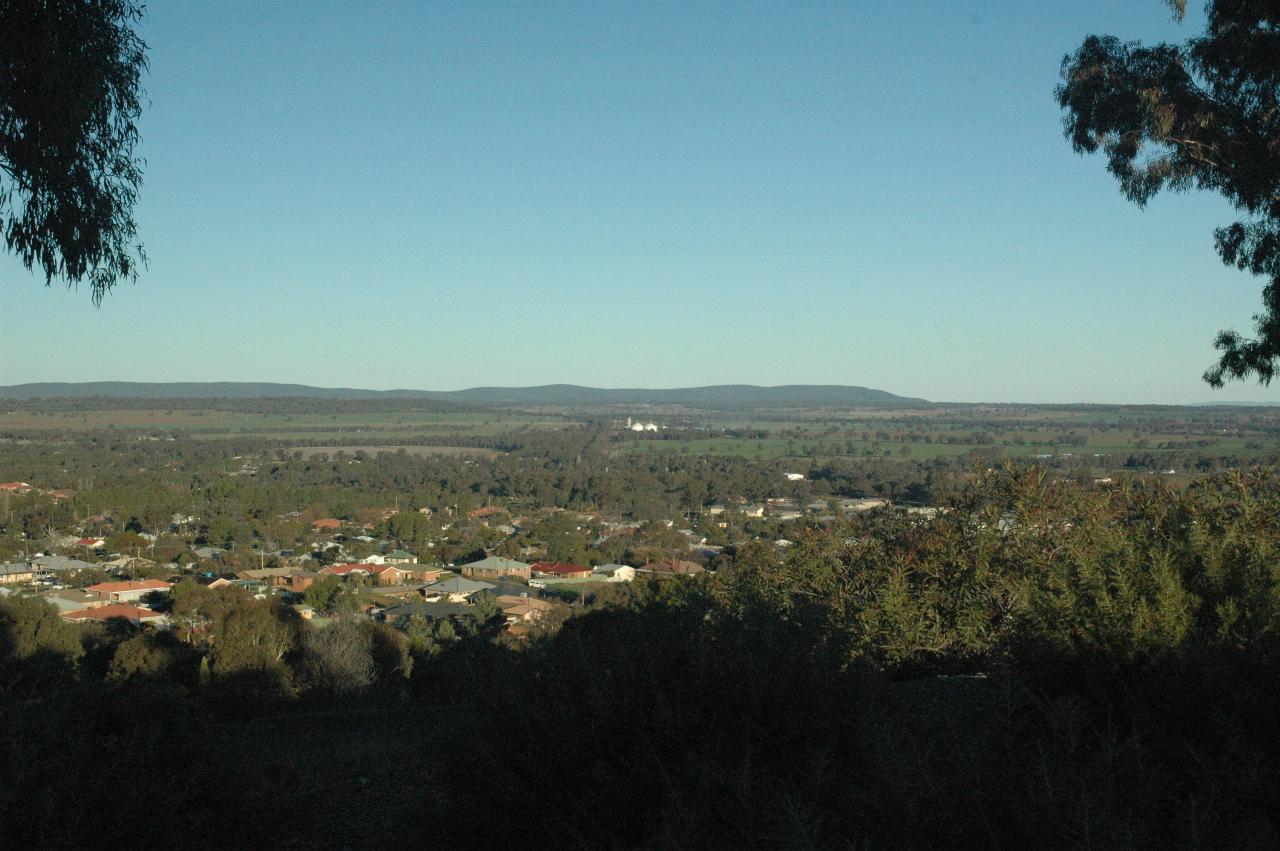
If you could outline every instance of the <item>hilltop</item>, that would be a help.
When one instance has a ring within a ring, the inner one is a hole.
[[[260,382],[85,382],[67,383],[51,382],[0,386],[0,398],[21,399],[60,398],[120,398],[143,399],[202,398],[238,399],[245,398],[385,399],[430,399],[475,405],[558,406],[605,405],[682,405],[690,407],[839,407],[868,404],[881,405],[920,405],[928,402],[866,387],[838,385],[788,385],[769,387],[750,385],[725,385],[664,389],[609,389],[560,384],[529,387],[480,387],[454,391],[398,389],[384,391],[352,388],[327,388],[304,385]]]

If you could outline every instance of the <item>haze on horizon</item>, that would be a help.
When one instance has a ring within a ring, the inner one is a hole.
[[[86,293],[43,287],[10,256],[0,256],[0,385],[45,381],[268,381],[375,389],[576,384],[600,387],[683,387],[717,384],[849,384],[940,401],[1179,403],[1276,399],[1266,387],[1237,383],[1215,393],[1200,380],[1218,328],[1248,329],[1261,282],[1221,265],[1212,249],[1212,228],[1232,220],[1225,203],[1211,195],[1161,196],[1143,212],[1123,199],[1098,158],[1079,159],[1063,138],[1053,90],[1061,57],[1091,31],[1150,41],[1183,38],[1203,27],[1198,8],[1179,27],[1154,0],[1135,4],[932,3],[920,8],[838,5],[568,3],[513,7],[434,4],[426,8],[231,4],[151,6],[142,32],[150,47],[149,104],[140,124],[147,166],[138,219],[151,267],[94,309]]]

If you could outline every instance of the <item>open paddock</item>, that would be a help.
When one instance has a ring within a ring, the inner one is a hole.
[[[496,450],[472,447],[438,446],[417,446],[360,445],[356,446],[307,446],[283,448],[278,451],[286,455],[301,454],[303,458],[308,459],[323,455],[331,458],[342,452],[347,458],[361,452],[368,455],[405,453],[403,454],[416,457],[447,456],[453,457],[470,456],[493,458],[503,453]]]

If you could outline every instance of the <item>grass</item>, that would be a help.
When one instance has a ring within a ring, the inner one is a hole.
[[[1272,439],[1263,440],[1261,449],[1245,448],[1246,439],[1211,435],[1161,434],[1144,434],[1145,445],[1141,446],[1131,437],[1110,431],[1084,433],[1086,443],[1076,446],[1053,446],[1046,443],[1051,436],[1035,433],[1000,435],[993,444],[932,442],[869,441],[837,435],[803,438],[739,438],[723,435],[712,438],[685,440],[622,440],[616,450],[624,454],[667,452],[697,456],[733,456],[759,460],[806,460],[839,457],[886,457],[895,459],[924,460],[967,456],[970,452],[998,452],[1008,457],[1120,455],[1185,451],[1244,457],[1259,457],[1280,451],[1280,443]],[[1004,444],[1016,436],[1039,443]],[[1196,440],[1213,440],[1213,444],[1203,447],[1194,446]],[[946,434],[939,433],[932,436],[937,440]],[[1173,444],[1167,448],[1159,448],[1162,443]]]
[[[349,456],[361,451],[370,455],[385,453],[395,454],[403,451],[406,455],[419,457],[438,456],[457,456],[470,455],[491,458],[503,453],[494,450],[470,447],[430,446],[362,445],[345,445],[340,447],[328,446],[308,446],[288,447],[288,454],[301,453],[304,458],[311,458],[323,454],[333,457],[339,451]]]
[[[204,438],[253,435],[290,440],[331,437],[335,433],[393,434],[404,437],[437,436],[444,434],[493,435],[524,429],[558,429],[570,424],[564,418],[500,412],[461,412],[444,414],[427,412],[258,414],[211,409],[203,410],[173,410],[156,408],[37,413],[21,411],[0,412],[0,432],[85,431],[116,429],[175,433]]]

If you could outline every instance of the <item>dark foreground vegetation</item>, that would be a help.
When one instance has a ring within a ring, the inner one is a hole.
[[[354,620],[319,631],[283,607],[230,590],[188,589],[173,605],[184,613],[170,634],[72,627],[36,600],[0,600],[0,832],[13,847],[175,842],[190,846],[396,847],[401,845],[635,847],[1273,847],[1280,845],[1276,723],[1279,718],[1280,480],[1263,473],[1203,479],[1182,490],[1127,484],[1099,492],[1029,470],[980,474],[934,518],[877,511],[807,534],[788,550],[747,545],[715,575],[652,581],[598,595],[593,606],[520,642],[481,625],[461,636]]]

